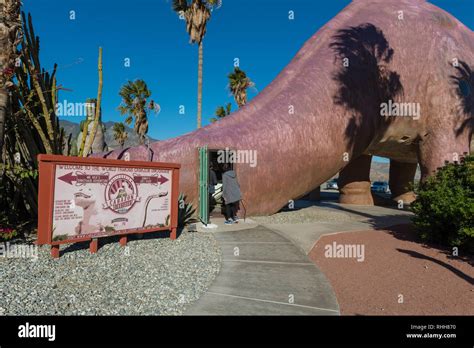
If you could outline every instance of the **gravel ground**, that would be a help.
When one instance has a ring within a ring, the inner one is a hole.
[[[197,232],[183,232],[177,240],[173,241],[168,238],[147,238],[131,240],[125,248],[116,243],[104,244],[96,254],[90,254],[88,248],[65,253],[58,259],[51,259],[49,246],[38,247],[38,258],[11,258],[0,257],[0,314],[9,315],[180,315],[188,305],[199,298],[209,286],[219,271],[221,261],[220,250],[212,234]],[[62,245],[61,250],[67,248]]]
[[[474,256],[464,255],[461,251],[458,257],[451,256],[451,249],[444,249],[437,246],[424,244],[419,241],[410,225],[398,225],[386,230],[373,230],[332,234],[321,237],[308,255],[326,275],[334,289],[342,315],[474,315]],[[360,263],[354,258],[326,258],[326,246],[332,246],[334,242],[338,245],[365,245],[365,259]]]
[[[264,224],[307,223],[312,222],[317,222],[348,221],[352,219],[350,214],[332,209],[327,209],[317,206],[311,206],[309,207],[303,208],[296,210],[279,212],[270,216],[259,216],[251,217],[251,219],[259,223]]]

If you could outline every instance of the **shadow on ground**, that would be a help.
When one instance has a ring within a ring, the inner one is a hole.
[[[449,270],[462,279],[463,279],[472,285],[474,285],[474,279],[468,275],[454,267],[444,262],[439,260],[412,250],[402,249],[397,248],[396,250],[402,253],[404,253],[412,257],[427,260],[435,263]]]
[[[131,234],[127,235],[128,239],[128,242],[133,241],[139,240],[162,239],[170,238],[170,231],[160,231],[156,232],[151,232],[140,234]],[[86,241],[69,244],[66,245],[68,246],[60,251],[60,257],[66,253],[72,252],[80,250],[89,249],[90,241]],[[104,246],[108,244],[118,243],[121,236],[117,235],[111,236],[98,238],[98,250]],[[182,228],[177,230],[177,239],[182,234],[183,230]]]
[[[435,243],[427,242],[422,240],[417,234],[415,228],[412,224],[402,224],[393,226],[387,229],[391,235],[400,240],[414,242],[420,244],[427,249],[434,249],[446,255],[447,258],[454,260],[461,260],[473,266],[474,266],[474,255],[466,254],[465,256],[461,250],[459,256],[453,256],[453,250],[448,247]],[[419,253],[420,257],[430,258],[424,255],[420,254]],[[403,252],[408,250],[397,249],[398,251]],[[432,262],[437,262],[434,258]],[[416,257],[414,254],[410,256]],[[405,253],[409,254],[408,252]]]

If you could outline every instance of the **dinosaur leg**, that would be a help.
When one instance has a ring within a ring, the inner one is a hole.
[[[469,130],[468,130],[456,135],[450,132],[440,133],[434,133],[427,136],[419,143],[418,155],[421,172],[421,180],[425,180],[428,176],[433,175],[438,168],[444,166],[445,161],[451,162],[459,161],[463,155],[469,153],[471,135]]]
[[[345,204],[370,205],[374,205],[373,197],[371,193],[370,170],[372,156],[366,155],[362,155],[353,160],[340,172],[338,181],[339,191],[340,193],[339,202]]]
[[[409,204],[414,201],[416,197],[414,193],[410,188],[414,181],[414,177],[416,172],[417,167],[417,163],[408,163],[400,162],[392,159],[390,160],[389,181],[389,185],[391,192],[393,200],[398,201],[402,200],[404,204]]]

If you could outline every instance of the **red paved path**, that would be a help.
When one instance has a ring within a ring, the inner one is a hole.
[[[320,268],[325,273],[334,289],[340,306],[341,314],[352,315],[474,315],[474,256],[461,260],[447,254],[448,250],[426,245],[420,243],[409,225],[400,225],[386,230],[351,232],[323,236],[312,249],[309,256]],[[341,244],[365,244],[365,261],[359,262],[354,259],[325,257],[325,246],[334,242]],[[399,295],[403,295],[403,303],[398,303]]]

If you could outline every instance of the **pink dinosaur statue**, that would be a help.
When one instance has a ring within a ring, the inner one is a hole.
[[[407,185],[413,179],[418,162],[424,179],[447,161],[455,161],[469,150],[473,126],[474,83],[471,68],[474,63],[474,33],[451,15],[424,0],[355,0],[310,38],[277,78],[248,104],[229,116],[213,124],[176,138],[150,144],[154,161],[178,162],[182,164],[180,189],[196,204],[198,195],[198,147],[206,145],[214,149],[257,150],[258,165],[238,164],[236,168],[248,214],[270,214],[276,212],[291,200],[303,196],[340,171],[341,202],[373,205],[369,179],[370,161],[372,154],[391,158],[390,185],[394,198],[409,201],[414,198]],[[109,158],[122,158],[126,152],[131,160],[148,160],[149,153],[145,145],[100,155]]]

